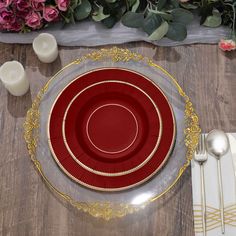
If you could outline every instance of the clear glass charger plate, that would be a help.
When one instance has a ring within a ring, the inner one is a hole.
[[[165,194],[174,186],[189,164],[197,144],[200,131],[198,117],[194,110],[190,99],[179,85],[175,78],[161,67],[148,58],[125,49],[120,49],[115,47],[110,49],[102,49],[85,55],[67,65],[54,75],[44,87],[39,92],[30,109],[27,113],[26,120],[24,124],[24,135],[31,159],[42,177],[50,188],[61,197],[77,208],[86,212],[96,217],[100,217],[106,220],[117,217],[121,217],[141,209],[146,205],[156,200]],[[132,189],[112,193],[108,192],[101,192],[86,188],[72,180],[63,173],[56,163],[51,154],[48,143],[47,130],[48,119],[51,108],[56,98],[63,88],[75,78],[88,71],[104,67],[124,68],[139,72],[152,80],[162,89],[172,106],[176,120],[176,128],[177,130],[175,146],[165,166],[153,177],[148,181]]]

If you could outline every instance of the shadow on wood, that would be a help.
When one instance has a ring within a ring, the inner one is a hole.
[[[21,96],[14,96],[9,93],[8,92],[7,99],[7,108],[9,112],[13,117],[17,118],[21,117],[25,117],[28,110],[31,107],[32,103],[31,93],[30,88],[27,93],[25,95]]]

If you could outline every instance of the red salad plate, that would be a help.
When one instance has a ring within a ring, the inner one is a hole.
[[[133,172],[147,163],[154,154],[158,147],[162,132],[162,127],[160,113],[154,102],[149,98],[147,94],[136,86],[126,82],[115,80],[96,82],[84,89],[73,98],[66,110],[63,121],[63,137],[68,150],[75,161],[89,171],[100,175],[109,176],[114,176],[123,175]]]
[[[172,109],[166,97],[159,87],[150,80],[139,73],[125,69],[117,68],[103,68],[81,75],[70,83],[58,96],[52,108],[48,123],[48,131],[49,143],[53,156],[60,167],[65,173],[74,180],[83,185],[93,189],[107,191],[116,191],[126,189],[142,183],[154,175],[164,164],[169,156],[174,144],[176,130],[175,125],[175,121]]]

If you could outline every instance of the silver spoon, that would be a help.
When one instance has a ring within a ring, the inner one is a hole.
[[[224,216],[224,204],[223,195],[222,182],[221,165],[220,161],[221,157],[227,153],[229,149],[229,141],[227,136],[223,131],[219,130],[212,130],[207,136],[206,141],[206,145],[208,153],[215,157],[217,161],[218,178],[219,190],[220,209],[221,221],[221,231],[223,235],[225,231]]]

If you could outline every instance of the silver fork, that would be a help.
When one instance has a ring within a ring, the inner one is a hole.
[[[201,183],[201,200],[202,216],[203,234],[205,236],[206,234],[206,208],[205,189],[205,185],[204,172],[204,168],[203,164],[207,161],[207,156],[205,142],[205,136],[206,135],[202,134],[199,136],[199,140],[198,145],[195,152],[194,159],[195,161],[199,163],[200,167]]]

